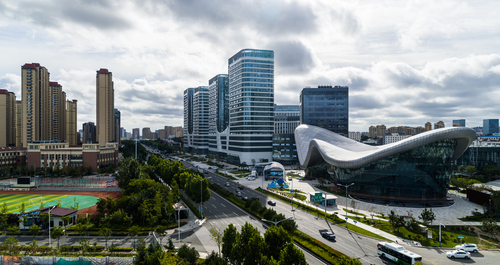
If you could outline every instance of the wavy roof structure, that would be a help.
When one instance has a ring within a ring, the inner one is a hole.
[[[458,159],[467,149],[471,143],[475,138],[476,134],[474,130],[464,127],[453,127],[437,129],[418,134],[397,142],[385,145],[377,146],[371,146],[358,142],[322,128],[314,126],[302,124],[295,129],[295,138],[298,156],[300,164],[304,167],[312,166],[320,162],[325,161],[329,164],[343,168],[357,168],[374,162],[389,156],[407,151],[435,142],[448,139],[456,139],[457,143],[455,150],[454,159]]]

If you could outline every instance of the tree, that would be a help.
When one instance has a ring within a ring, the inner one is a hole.
[[[33,240],[34,240],[34,236],[37,236],[39,234],[41,227],[35,224],[32,224],[30,227],[30,232],[33,236]]]
[[[496,223],[493,219],[487,219],[482,221],[482,230],[486,232],[492,234],[490,235],[496,238],[496,235],[499,229],[498,225]]]
[[[65,234],[66,232],[66,227],[69,223],[71,221],[71,217],[69,216],[64,216],[60,217],[62,218],[64,228]]]
[[[67,207],[71,209],[78,210],[79,208],[79,202],[77,202],[76,196],[74,199],[74,205]]]
[[[472,178],[477,174],[477,170],[475,166],[468,166],[465,168],[465,172],[468,176]]]
[[[374,222],[373,218],[374,218],[376,208],[375,206],[371,206],[369,209],[370,211],[370,215],[372,218],[372,223]]]
[[[185,260],[191,264],[195,264],[195,263],[199,257],[199,254],[194,247],[190,248],[185,244],[179,248],[177,255],[181,258]]]
[[[272,226],[264,233],[264,241],[266,242],[267,248],[266,255],[270,257],[272,256],[275,260],[279,260],[280,256],[280,252],[287,244],[292,242],[291,238],[287,231],[286,231],[280,226]]]
[[[394,224],[394,227],[399,233],[399,229],[405,225],[405,221],[403,216],[398,216],[398,218],[396,220]]]
[[[337,264],[342,265],[362,265],[361,261],[357,260],[359,259],[344,257],[346,256],[341,256],[339,260],[338,261],[339,263]]]
[[[167,233],[166,229],[168,229],[164,226],[158,225],[155,229],[155,233],[156,233],[160,240],[160,245],[162,244],[162,240],[163,238]]]
[[[205,265],[227,265],[227,263],[225,259],[223,258],[218,254],[213,251],[206,257],[204,264]]]
[[[112,233],[112,230],[108,228],[101,228],[99,231],[99,235],[103,237],[105,237],[105,245],[106,249],[108,249],[107,244],[107,242]]]
[[[6,248],[8,253],[16,255],[19,254],[19,240],[11,236],[5,240],[4,244]]]
[[[260,235],[261,234],[253,234],[253,235],[249,240],[247,244],[246,249],[245,256],[243,264],[246,265],[258,264],[262,255],[264,254],[265,248],[265,243],[263,239]]]
[[[89,246],[90,246],[89,241],[85,239],[82,239],[77,242],[80,244],[82,251],[83,255],[87,254]]]
[[[101,218],[105,216],[106,212],[106,199],[100,198],[99,198],[96,204],[96,209],[98,213],[98,214]]]
[[[64,231],[63,228],[59,227],[53,227],[55,228],[51,229],[51,238],[53,239],[57,239],[57,246],[59,249],[59,238],[64,235]]]
[[[235,246],[236,243],[239,237],[239,234],[237,230],[233,224],[229,224],[227,228],[224,230],[224,234],[222,240],[223,243],[221,253],[222,251],[223,256],[229,263],[234,264],[235,264],[235,260],[233,254]]]
[[[8,207],[6,202],[4,202],[1,209],[1,213],[2,215],[6,215],[8,212]]]
[[[26,209],[25,204],[25,202],[21,202],[23,203],[19,206],[19,213],[21,214],[25,213]]]
[[[38,244],[37,240],[33,240],[29,245],[27,250],[26,251],[25,255],[29,254],[33,255],[37,252],[39,248],[39,244]]]
[[[171,253],[167,253],[160,259],[159,260],[159,264],[162,265],[169,265],[184,264],[181,258],[176,255]],[[206,260],[203,264],[207,264]],[[217,263],[216,265],[218,265]]]
[[[172,251],[172,253],[175,249],[175,247],[171,237],[168,238],[168,243],[167,247],[168,251]]]
[[[4,232],[5,232],[8,219],[8,215],[6,214],[1,214],[0,217],[0,222],[3,226],[3,228]]]
[[[222,243],[223,234],[217,229],[212,226],[214,225],[211,225],[210,232],[212,240],[216,243],[219,251],[218,252],[219,256],[221,252],[221,246],[223,242]]]
[[[294,244],[290,242],[280,251],[280,258],[278,264],[281,265],[306,265],[308,264],[306,260],[303,252],[297,248]]]
[[[424,209],[418,218],[420,219],[426,224],[430,222],[431,226],[432,224],[432,222],[436,219],[435,216],[434,212],[430,209],[424,208]]]
[[[389,222],[394,229],[395,226],[396,221],[397,223],[398,214],[397,216],[393,210],[392,209],[389,215],[388,214]]]
[[[136,239],[138,234],[140,230],[141,229],[137,226],[133,226],[129,228],[129,232],[132,237],[134,237],[134,251],[136,246],[135,243]]]

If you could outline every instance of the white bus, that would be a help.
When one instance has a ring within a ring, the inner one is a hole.
[[[390,260],[400,265],[422,265],[422,256],[416,254],[405,249],[404,247],[394,243],[384,242],[379,242],[377,246],[377,250],[378,254],[382,257]]]

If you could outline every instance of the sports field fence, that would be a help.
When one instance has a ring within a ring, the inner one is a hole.
[[[85,264],[98,265],[133,265],[136,257],[108,257],[110,256],[102,257],[87,257],[83,256],[77,257],[38,256],[26,256],[22,257],[12,256],[5,256],[1,255],[0,258],[0,265],[51,265],[56,264],[60,265],[71,264],[75,264],[75,261],[80,261],[79,265],[80,264]]]

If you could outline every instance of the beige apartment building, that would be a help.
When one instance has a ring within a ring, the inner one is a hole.
[[[77,145],[78,142],[77,137],[77,100],[72,100],[74,101],[67,101],[66,114],[66,131],[66,139],[69,145]]]
[[[62,141],[66,140],[66,125],[65,127],[66,119],[66,93],[62,90],[62,86],[56,82],[49,82],[50,90],[50,115],[49,126],[50,136],[48,140],[58,140]]]
[[[102,68],[97,71],[96,78],[96,131],[98,143],[103,146],[110,142],[115,142],[115,126],[114,117],[115,119],[114,110],[114,85],[112,79],[112,73],[106,69]]]
[[[434,125],[434,129],[445,128],[445,125],[443,121],[439,121],[435,124]]]
[[[430,122],[426,122],[428,123],[425,123],[425,131],[429,131],[432,130],[432,124]]]
[[[16,111],[15,117],[16,121],[15,120],[16,134],[16,146],[18,147],[22,147],[22,130],[23,126],[22,119],[22,102],[23,101],[19,100],[17,101],[16,102],[16,107],[15,111]]]
[[[16,99],[15,94],[4,89],[0,89],[0,147],[15,146],[16,142],[15,119],[15,111]]]

